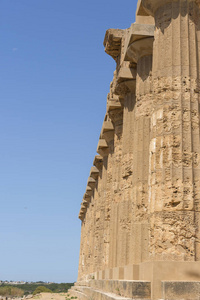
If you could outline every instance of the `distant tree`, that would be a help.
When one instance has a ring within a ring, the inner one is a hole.
[[[49,289],[44,286],[38,286],[33,293],[33,295],[35,295],[43,292],[48,293],[52,293],[52,290]]]

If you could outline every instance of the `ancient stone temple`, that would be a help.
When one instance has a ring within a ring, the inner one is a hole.
[[[195,300],[200,299],[200,130],[199,126],[200,92],[200,0],[139,0],[136,13],[136,20],[127,30],[111,29],[107,30],[104,41],[105,50],[116,62],[116,68],[107,98],[107,108],[97,148],[97,152],[89,176],[79,215],[82,222],[79,269],[77,282],[72,292],[80,299],[106,300],[113,299],[142,299]]]

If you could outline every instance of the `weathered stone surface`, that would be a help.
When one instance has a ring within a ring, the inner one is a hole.
[[[184,299],[185,300],[198,300],[200,297],[200,282],[174,281],[164,281],[162,282],[163,294],[163,299],[177,300],[181,299],[180,300]]]
[[[121,51],[121,42],[123,37],[125,33],[125,31],[124,30],[116,29],[111,29],[107,30],[104,41],[105,52],[111,56],[116,60],[119,55]]]
[[[100,135],[97,151],[100,155],[95,157],[88,181],[79,216],[82,221],[80,259],[78,280],[88,287],[110,293],[115,293],[110,287],[118,286],[121,296],[137,299],[144,297],[139,291],[132,295],[124,293],[129,285],[128,280],[138,280],[139,285],[143,279],[152,283],[151,299],[199,299],[200,265],[200,122],[199,114],[200,92],[200,2],[195,0],[140,0],[137,7],[136,22],[125,30],[111,29],[106,32],[104,43],[106,52],[116,60],[116,66],[107,99],[107,109]],[[103,299],[109,295],[100,296],[96,294],[95,299]],[[93,278],[93,286],[88,282]],[[145,289],[141,284],[143,293]]]

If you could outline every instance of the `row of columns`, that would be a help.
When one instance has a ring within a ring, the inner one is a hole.
[[[200,153],[199,124],[200,30],[200,16],[199,1],[187,0],[140,0],[138,4],[138,21],[125,30],[111,29],[106,32],[104,43],[106,52],[116,60],[116,69],[107,99],[107,109],[97,149],[100,156],[96,156],[90,174],[79,216],[82,221],[82,226],[79,271],[79,280],[86,278],[88,274],[93,274],[98,271],[108,270],[108,278],[114,278],[113,272],[118,268],[118,279],[127,277],[124,273],[120,275],[120,268],[125,266],[136,265],[146,261],[196,261],[200,259]],[[155,18],[155,26],[150,24],[140,24],[140,20],[151,20]]]
[[[107,110],[99,140],[97,151],[100,155],[95,157],[94,165],[99,174],[89,201],[87,201],[87,187],[79,217],[82,221],[81,245],[79,271],[79,279],[88,274],[92,274],[98,270],[111,270],[128,265],[136,264],[148,258],[148,215],[147,211],[148,201],[147,193],[148,187],[148,154],[150,114],[148,106],[148,99],[142,101],[151,86],[151,79],[152,53],[154,25],[147,25],[142,28],[137,24],[133,24],[129,30],[108,30],[104,41],[106,52],[116,60],[116,69],[107,99]],[[138,42],[140,38],[152,40],[148,45],[148,49],[144,49],[143,43]],[[134,59],[129,58],[128,52],[134,52]],[[88,240],[92,231],[93,241]],[[129,51],[124,51],[128,47]]]

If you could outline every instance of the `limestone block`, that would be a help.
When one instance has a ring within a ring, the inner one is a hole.
[[[151,297],[151,284],[149,281],[129,280],[131,281],[123,280],[94,280],[90,280],[89,285],[89,286],[93,288],[93,289],[102,290],[106,292],[118,294],[116,295],[120,296],[125,297],[133,299],[141,299],[139,300],[146,299],[150,299]]]
[[[162,289],[163,293],[162,298],[165,300],[184,300],[199,300],[200,298],[200,281],[195,281],[197,282],[191,281],[163,281],[162,284]]]
[[[138,280],[139,278],[139,265],[133,264],[129,264],[131,265],[126,265],[124,268],[124,279],[127,280]]]
[[[116,267],[114,268],[113,269],[113,279],[120,280],[120,279],[124,279],[124,267]]]

